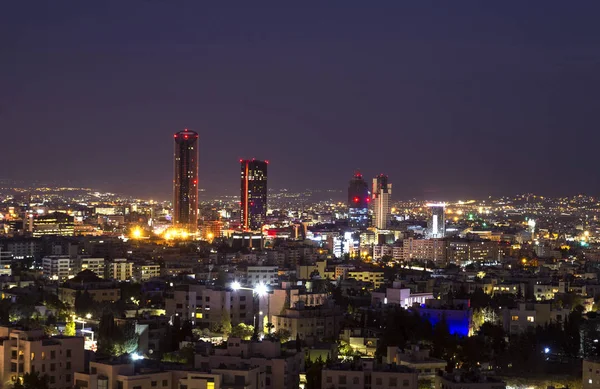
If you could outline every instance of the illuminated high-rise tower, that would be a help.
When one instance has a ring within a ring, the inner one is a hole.
[[[268,161],[262,161],[254,160],[240,160],[241,166],[241,225],[244,230],[260,230],[265,223],[267,210],[267,171]]]
[[[197,229],[198,213],[198,137],[197,132],[186,130],[174,134],[175,147],[174,152],[174,173],[173,190],[174,194],[173,207],[173,225],[187,229],[188,232],[195,233]]]
[[[432,203],[427,205],[430,212],[427,225],[427,234],[428,238],[445,238],[445,203]]]
[[[392,189],[392,184],[388,182],[388,176],[381,174],[373,179],[373,186],[372,191],[373,205],[374,221],[373,226],[381,230],[387,229],[389,227],[390,219],[390,204]]]
[[[350,180],[348,190],[348,203],[349,225],[350,227],[364,229],[369,226],[369,212],[368,212],[370,200],[369,192],[367,183],[364,180],[360,172],[355,172],[354,177]]]

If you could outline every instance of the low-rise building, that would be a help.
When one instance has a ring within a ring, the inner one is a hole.
[[[124,281],[129,280],[133,278],[133,262],[129,261],[126,259],[115,259],[108,264],[108,277],[118,281]]]
[[[600,389],[600,360],[590,359],[583,359],[582,380],[582,389]]]
[[[242,289],[234,291],[227,288],[209,287],[205,285],[188,284],[177,286],[166,293],[165,306],[167,316],[177,315],[183,320],[190,320],[192,324],[207,328],[217,328],[221,323],[225,315],[229,316],[233,326],[241,323],[254,324],[255,318],[255,303],[252,290]]]
[[[90,362],[89,373],[75,373],[75,388],[80,389],[178,389],[182,388],[195,389],[228,389],[233,388],[256,389],[265,388],[265,374],[259,367],[247,365],[231,368],[227,367],[210,369],[209,371],[157,369],[136,369],[135,364],[118,361],[108,362]]]
[[[434,327],[440,320],[445,320],[448,326],[450,333],[462,336],[471,336],[473,333],[473,323],[472,316],[473,312],[470,306],[470,301],[467,299],[452,299],[451,301],[432,299],[428,299],[423,306],[413,308],[424,318],[426,318]]]
[[[42,259],[42,265],[43,269],[42,273],[44,277],[52,280],[61,281],[67,280],[69,276],[72,275],[72,260],[69,256],[57,255],[53,255],[51,256],[47,256]]]
[[[92,271],[99,277],[105,278],[105,262],[104,258],[81,258],[78,260],[79,264],[79,271],[88,270]]]
[[[321,387],[328,389],[383,389],[394,388],[417,389],[418,385],[418,376],[416,371],[405,366],[397,365],[375,365],[372,360],[358,364],[351,363],[334,365],[327,367],[322,370]]]
[[[481,375],[474,372],[456,372],[447,374],[439,375],[435,376],[435,389],[506,389],[506,383],[493,377]]]
[[[267,340],[259,341],[247,341],[231,337],[227,340],[225,348],[216,348],[209,352],[195,355],[195,367],[203,371],[210,371],[225,366],[230,369],[242,366],[257,366],[260,372],[264,372],[264,389],[296,389],[299,385],[299,373],[304,370],[304,353],[293,350],[282,350],[280,342]]]
[[[151,262],[142,262],[140,263],[135,263],[133,268],[134,274],[134,278],[139,281],[142,282],[155,278],[160,277],[161,273],[161,269],[159,264]]]
[[[409,350],[403,350],[397,347],[388,347],[386,359],[387,363],[393,363],[403,365],[415,370],[418,374],[420,379],[431,379],[440,372],[444,371],[447,365],[447,361],[440,359],[430,357],[430,350],[426,348],[422,348],[417,345],[412,345]]]
[[[84,369],[84,339],[80,337],[57,336],[47,337],[42,330],[35,330],[27,331],[9,327],[0,327],[0,387],[11,387],[17,378],[22,379],[23,374],[38,372],[42,375],[48,375],[50,388],[69,388],[73,386],[74,373]]]
[[[405,308],[411,307],[415,304],[422,305],[429,299],[434,299],[433,293],[411,293],[411,288],[403,288],[401,281],[394,281],[392,287],[385,288],[385,292],[371,292],[371,304],[375,306],[386,304],[398,305]]]
[[[514,334],[526,331],[528,329],[554,322],[557,323],[564,322],[570,313],[570,309],[558,309],[553,307],[551,302],[540,302],[538,303],[520,303],[518,307],[514,309],[504,308],[502,317],[504,329],[507,333]]]
[[[97,302],[114,302],[120,299],[120,288],[112,281],[99,278],[95,273],[90,270],[86,270],[81,272],[58,288],[58,297],[65,303],[74,306],[77,296],[85,292],[89,293],[90,297]]]
[[[274,326],[275,331],[282,329],[289,331],[293,340],[298,336],[303,340],[330,338],[338,336],[342,314],[338,307],[332,304],[328,304],[314,307],[307,307],[301,302],[294,307],[285,309],[280,313],[271,313],[272,322]]]

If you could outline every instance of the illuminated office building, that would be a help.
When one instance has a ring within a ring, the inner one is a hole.
[[[174,181],[173,224],[186,229],[191,232],[195,232],[197,228],[198,212],[198,133],[186,129],[174,134],[175,147],[174,156]]]
[[[445,235],[445,203],[436,203],[434,204],[427,204],[429,211],[428,223],[427,228],[427,232],[428,238],[443,238]]]
[[[241,217],[241,225],[244,230],[260,230],[265,223],[267,210],[267,171],[268,161],[253,160],[240,160],[241,166],[241,207],[240,211]]]
[[[383,230],[389,227],[391,211],[390,205],[392,189],[392,184],[388,182],[388,176],[381,174],[373,179],[373,187],[372,192],[374,221],[373,225],[378,229]]]
[[[351,180],[350,179],[348,190],[348,204],[349,226],[353,228],[367,228],[369,225],[369,209],[370,197],[367,183],[364,180],[361,173],[356,172]]]

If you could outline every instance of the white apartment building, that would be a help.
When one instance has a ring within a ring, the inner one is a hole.
[[[261,284],[270,285],[274,285],[278,284],[278,266],[248,266],[246,272],[246,276],[244,284],[248,285],[252,287]]]
[[[165,301],[165,307],[167,316],[177,315],[183,320],[189,320],[196,325],[212,327],[218,326],[222,321],[224,315],[229,315],[233,326],[241,323],[250,324],[254,324],[255,306],[252,290],[241,289],[236,291],[230,289],[220,288],[211,288],[204,285],[179,285],[167,294]]]
[[[51,255],[53,256],[47,256],[42,259],[43,275],[44,277],[52,280],[63,281],[69,278],[68,277],[73,275],[72,266],[72,259],[68,256]]]

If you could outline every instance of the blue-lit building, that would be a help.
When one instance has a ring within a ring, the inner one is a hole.
[[[348,210],[349,226],[353,228],[364,229],[368,228],[370,223],[369,210],[370,196],[368,186],[364,180],[360,172],[356,172],[351,180],[350,179],[348,190]]]
[[[434,326],[443,319],[446,321],[450,334],[461,336],[471,336],[473,333],[473,319],[472,321],[473,312],[470,306],[470,300],[466,299],[454,299],[450,301],[446,300],[428,299],[426,303],[415,309],[422,317],[426,319]]]

